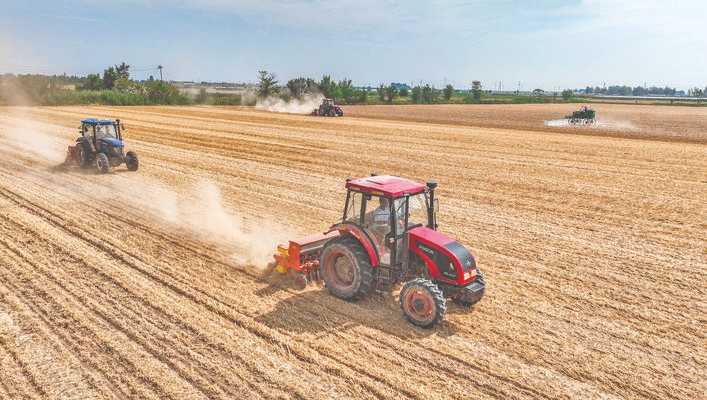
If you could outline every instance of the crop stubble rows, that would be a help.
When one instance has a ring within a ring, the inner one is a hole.
[[[0,397],[195,398],[271,397],[456,398],[696,398],[705,392],[705,342],[707,150],[702,143],[671,142],[674,134],[665,131],[660,140],[610,138],[603,135],[520,130],[508,120],[509,129],[440,124],[434,109],[418,110],[413,121],[395,120],[402,111],[392,107],[390,119],[345,118],[332,119],[265,113],[246,108],[160,107],[126,108],[70,107],[23,109],[25,116],[45,124],[41,129],[70,141],[80,116],[119,117],[128,125],[127,142],[140,153],[143,168],[136,174],[116,172],[108,176],[53,171],[46,162],[14,146],[1,131],[16,122],[9,109],[0,110],[0,263],[0,379]],[[340,214],[343,178],[377,171],[423,180],[431,176],[441,182],[442,229],[474,248],[490,281],[486,299],[470,312],[452,306],[446,324],[433,332],[414,329],[402,319],[393,295],[382,294],[357,304],[342,302],[315,288],[297,293],[282,279],[259,280],[233,263],[226,249],[157,217],[146,201],[134,201],[155,182],[188,197],[190,184],[207,179],[221,188],[225,204],[248,220],[266,216],[297,233],[322,230]],[[691,125],[681,114],[671,111],[678,127]],[[704,130],[698,115],[690,132]],[[529,107],[525,118],[534,119],[537,111]],[[366,108],[352,112],[366,117]],[[378,118],[379,108],[368,112]]]

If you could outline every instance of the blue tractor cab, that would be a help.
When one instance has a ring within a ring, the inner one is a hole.
[[[138,169],[139,163],[136,153],[132,151],[125,152],[122,134],[124,128],[119,119],[113,120],[104,120],[93,118],[82,119],[79,129],[80,136],[76,140],[75,145],[68,148],[65,164],[74,164],[84,168],[94,166],[99,173],[108,173],[111,167],[116,167],[124,163],[131,172]]]

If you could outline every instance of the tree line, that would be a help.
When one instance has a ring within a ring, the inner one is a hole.
[[[321,94],[326,98],[330,98],[341,104],[365,104],[369,102],[369,94],[374,95],[378,102],[392,104],[396,98],[409,98],[411,103],[420,104],[448,103],[454,95],[463,96],[465,102],[471,103],[480,102],[483,93],[481,81],[473,81],[471,91],[458,91],[450,83],[440,90],[429,84],[417,85],[410,88],[393,84],[381,84],[373,90],[354,87],[351,79],[334,80],[330,75],[325,75],[319,80],[307,77],[300,77],[289,80],[282,86],[274,73],[264,70],[258,71],[257,94],[258,98],[264,98],[276,96],[285,100],[296,99],[301,99],[308,95]]]
[[[646,87],[638,86],[634,87],[623,85],[613,85],[608,87],[594,87],[588,86],[583,90],[587,94],[615,95],[622,96],[668,96],[685,95],[684,91],[680,91],[674,88],[668,87],[654,87],[656,86]],[[702,97],[707,91],[707,86],[703,89],[696,87],[689,90],[687,95],[691,97]]]
[[[138,105],[157,104],[187,104],[190,100],[169,83],[154,79],[151,75],[147,81],[138,81],[130,79],[130,66],[124,62],[104,69],[103,74],[89,74],[84,77],[57,75],[50,76],[31,74],[20,75],[8,74],[0,75],[0,104],[55,105],[80,104]]]

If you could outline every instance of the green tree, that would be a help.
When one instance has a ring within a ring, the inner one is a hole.
[[[402,97],[408,97],[409,95],[409,91],[407,87],[402,87],[399,92],[399,96]]]
[[[266,98],[273,95],[279,93],[278,82],[275,75],[265,70],[259,70],[258,73],[258,78],[257,91],[258,97],[262,98]]]
[[[178,89],[169,83],[162,81],[151,81],[146,84],[145,90],[145,94],[150,103],[157,104],[183,104],[187,103],[186,97],[180,94]]]
[[[118,79],[126,79],[126,80],[130,78],[130,74],[129,72],[130,66],[128,65],[124,62],[123,62],[119,65],[115,65],[115,70],[118,77]]]
[[[477,102],[481,100],[482,90],[482,85],[480,81],[476,80],[472,82],[472,88],[471,90],[473,98]]]
[[[99,74],[88,74],[84,82],[79,89],[86,90],[99,90],[103,88],[103,81]]]
[[[339,96],[344,99],[348,102],[353,100],[354,94],[354,90],[353,85],[351,79],[343,79],[337,83],[337,91]]]
[[[451,84],[447,84],[449,85],[446,85],[443,91],[443,94],[445,101],[449,102],[451,98],[454,93],[454,88]]]
[[[327,98],[335,98],[336,84],[332,79],[330,75],[324,75],[319,83],[319,88],[322,94]]]
[[[424,87],[423,85],[421,92],[422,102],[426,104],[431,104],[436,102],[439,94],[437,90],[432,87],[428,84],[427,83]]]
[[[376,89],[378,97],[381,102],[383,102],[385,101],[386,91],[386,87],[384,84],[380,84],[378,88]]]
[[[394,99],[397,95],[397,90],[395,86],[391,85],[387,85],[384,90],[386,101],[391,105]]]
[[[418,104],[422,102],[422,90],[421,86],[415,86],[414,88],[413,86],[411,93],[412,101],[414,104]]]
[[[567,101],[571,99],[573,97],[574,93],[571,89],[564,89],[561,94],[564,100]]]
[[[319,89],[318,85],[313,79],[309,78],[300,77],[298,78],[289,80],[286,85],[287,88],[292,96],[296,98],[301,98],[305,95],[317,92]]]
[[[106,69],[105,68],[103,75],[103,88],[108,90],[113,89],[114,85],[115,85],[115,81],[119,79],[119,76],[117,72],[114,67],[110,67]]]
[[[125,93],[139,94],[142,90],[142,86],[128,79],[121,77],[115,81],[113,89]]]

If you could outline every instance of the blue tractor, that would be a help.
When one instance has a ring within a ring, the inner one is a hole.
[[[123,126],[118,119],[114,120],[101,120],[93,118],[82,119],[79,131],[80,135],[76,140],[75,145],[68,147],[65,165],[77,165],[83,168],[95,167],[99,173],[108,173],[111,167],[116,167],[124,163],[129,171],[137,171],[139,164],[137,154],[132,151],[125,152],[122,137]]]

